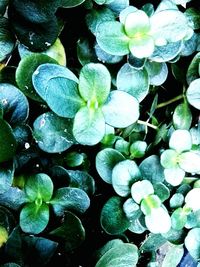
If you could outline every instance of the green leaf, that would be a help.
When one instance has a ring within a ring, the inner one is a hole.
[[[153,53],[155,48],[154,41],[152,37],[153,36],[147,35],[149,34],[145,34],[141,36],[143,37],[141,38],[136,35],[136,37],[132,37],[129,43],[129,47],[130,51],[133,55],[134,56],[138,58],[145,58],[150,57]]]
[[[179,153],[177,152],[173,149],[168,149],[164,151],[161,155],[160,161],[162,166],[167,169],[172,168],[174,168],[178,166],[178,161]]]
[[[170,208],[174,209],[178,208],[182,206],[184,202],[184,198],[183,194],[179,193],[175,193],[170,199]]]
[[[185,171],[180,168],[177,166],[178,167],[169,168],[164,170],[165,180],[170,184],[174,186],[180,185],[182,182],[185,176]]]
[[[193,188],[193,189],[189,191],[185,197],[185,200],[186,206],[190,208],[194,211],[196,211],[200,209],[200,200],[199,202],[200,194],[200,188]]]
[[[154,189],[151,183],[147,180],[143,180],[141,181],[135,182],[131,187],[131,193],[132,197],[135,201],[136,203],[140,204],[141,200],[154,193]]]
[[[2,206],[0,206],[0,219],[1,217],[0,223],[0,227],[5,228],[3,229],[7,229],[6,230],[9,235],[12,231],[16,223],[15,219],[13,215],[10,210]]]
[[[77,167],[83,164],[84,164],[85,158],[86,160],[86,155],[84,153],[80,153],[73,151],[75,152],[68,152],[65,157],[65,161],[67,165],[67,166],[72,167]]]
[[[61,7],[66,8],[71,8],[79,5],[83,3],[85,0],[61,0]]]
[[[133,96],[140,102],[147,96],[149,89],[149,79],[148,74],[145,68],[141,69],[137,69],[133,68],[130,64],[127,63],[122,66],[117,75],[117,89],[120,90],[124,91],[128,93]]]
[[[11,30],[10,25],[10,24],[7,18],[3,17],[0,17],[0,62],[7,58],[11,53],[14,48],[15,44],[15,38]]]
[[[144,156],[147,148],[147,143],[144,141],[138,141],[140,140],[133,142],[130,147],[130,150],[131,158],[140,158]]]
[[[24,187],[25,193],[31,203],[35,201],[36,206],[37,204],[37,199],[38,201],[40,200],[46,202],[50,200],[52,196],[53,192],[53,184],[50,177],[47,175],[43,173],[39,173],[28,177]]]
[[[12,125],[14,125],[25,122],[29,114],[29,104],[27,99],[21,91],[14,86],[10,84],[6,83],[1,83],[0,86],[0,106],[2,103],[3,109],[3,116],[9,115],[8,116],[8,122]]]
[[[102,108],[106,123],[114,127],[121,128],[127,127],[135,122],[136,122],[139,117],[139,104],[136,98],[125,92],[118,90],[116,90],[111,92],[106,103],[105,104]]]
[[[184,103],[179,104],[175,109],[173,116],[173,124],[175,129],[178,129],[189,130],[191,126],[192,120],[192,114],[190,109],[187,103],[188,102],[184,102]]]
[[[200,24],[199,20],[200,16],[200,11],[197,9],[193,7],[189,7],[191,8],[187,8],[184,14],[185,14],[185,15],[189,21],[189,22],[192,26],[192,27],[194,30],[198,30],[200,28]]]
[[[155,47],[154,53],[148,58],[152,61],[159,62],[165,62],[169,61],[173,59],[181,52],[182,46],[182,41],[177,41],[179,42],[174,42],[168,43],[165,45]]]
[[[8,190],[1,194],[0,195],[0,205],[2,205],[9,208],[9,209],[18,210],[27,200],[24,191],[21,190],[16,187],[10,187]]]
[[[78,188],[62,187],[64,188],[61,188],[57,189],[50,202],[50,204],[52,204],[55,214],[59,216],[63,215],[66,210],[75,211],[73,212],[83,213],[88,209],[90,204],[90,200],[87,194],[82,190]]]
[[[171,227],[171,220],[169,214],[162,206],[158,208],[152,209],[150,214],[146,216],[145,217],[145,221],[146,225],[150,232],[157,234],[160,233],[165,233],[169,231]]]
[[[36,53],[25,56],[21,61],[20,61],[16,71],[16,81],[21,91],[27,96],[34,100],[42,102],[42,100],[35,91],[35,90],[32,84],[32,75],[39,65],[46,63],[52,63],[56,64],[58,62],[52,58],[47,55]]]
[[[154,191],[161,201],[162,202],[163,202],[169,198],[170,196],[170,189],[163,183],[160,182],[158,183],[153,184],[154,190]]]
[[[187,152],[183,152],[180,156],[179,161],[179,165],[185,172],[194,173],[199,173],[200,171],[199,160],[200,162],[200,155],[199,151],[189,151]]]
[[[127,0],[114,0],[116,1],[113,1],[109,4],[109,8],[115,12],[117,16],[118,15],[119,15],[120,12],[126,8],[129,7],[129,1]]]
[[[142,212],[139,205],[132,199],[134,198],[129,198],[124,202],[123,206],[123,210],[125,213],[127,218],[131,221],[137,220],[142,214]]]
[[[140,163],[139,168],[141,172],[141,177],[142,175],[143,179],[148,180],[152,183],[154,184],[155,183],[163,182],[165,178],[164,177],[164,170],[161,164],[160,165],[160,160],[158,156],[156,155],[151,155],[145,159]]]
[[[90,174],[85,171],[73,170],[67,170],[68,176],[69,174],[70,180],[69,187],[74,187],[79,188],[83,190],[89,195],[90,195],[94,194],[95,190],[95,182],[93,178]]]
[[[200,228],[195,228],[191,230],[190,230],[187,235],[185,239],[185,245],[190,254],[194,259],[198,260],[200,257]]]
[[[111,184],[112,182],[112,171],[115,165],[121,161],[122,161],[125,159],[123,155],[119,152],[118,151],[113,149],[114,148],[106,148],[100,151],[99,151],[96,157],[96,168],[98,173],[102,179],[106,182]]]
[[[0,3],[0,15],[4,15],[4,14],[6,10],[6,8],[9,2],[9,0],[2,0]]]
[[[100,142],[103,137],[105,133],[105,122],[103,114],[101,110],[102,109],[92,109],[87,107],[83,107],[77,112],[75,117],[74,120],[73,130],[73,134],[77,142],[83,145],[89,145],[91,146],[96,144]]]
[[[181,40],[185,37],[187,36],[189,29],[188,22],[186,16],[182,13],[180,11],[176,10],[168,9],[170,10],[165,10],[158,12],[156,12],[151,18],[150,16],[151,31],[151,35],[154,37],[156,45],[160,45],[161,43],[166,44],[166,42],[176,42]]]
[[[140,179],[141,175],[139,169],[137,165],[134,161],[130,160],[127,159],[120,162],[115,165],[112,171],[112,183],[113,187],[117,194],[123,197],[124,197],[128,196],[131,192],[131,187],[134,182]]]
[[[179,208],[177,209],[173,212],[171,216],[172,224],[172,228],[178,230],[179,230],[183,229],[186,223],[187,219],[187,214],[185,213],[183,208]]]
[[[13,158],[16,152],[16,142],[12,129],[9,124],[5,121],[1,119],[0,120],[0,148],[1,146],[0,155],[0,162],[2,162],[10,160]]]
[[[146,239],[145,239],[140,248],[141,251],[148,252],[156,251],[158,249],[164,244],[168,241],[160,234],[154,234],[150,233]]]
[[[106,100],[109,94],[111,85],[111,77],[109,72],[105,66],[101,64],[97,63],[90,63],[86,65],[81,69],[81,70],[79,78],[79,92],[82,98],[86,101],[88,106],[94,106],[103,104]]]
[[[170,247],[166,254],[164,259],[162,263],[162,267],[167,267],[178,266],[179,263],[181,263],[181,260],[184,254],[184,250],[183,245],[171,245],[170,243]]]
[[[200,56],[200,52],[196,54],[189,65],[186,76],[187,82],[189,84],[193,81],[199,78],[199,70]]]
[[[107,7],[103,7],[100,9],[92,9],[91,12],[86,15],[86,21],[87,25],[91,32],[95,35],[99,25],[100,25],[100,23],[111,21],[115,21],[115,16],[113,12],[108,8]]]
[[[141,202],[141,210],[145,215],[149,215],[155,211],[152,210],[160,208],[161,204],[161,201],[157,195],[151,194],[152,195],[148,195],[144,196],[143,200]],[[143,195],[148,194],[148,189],[143,190]]]
[[[120,234],[127,230],[130,225],[130,221],[127,218],[123,210],[123,200],[121,197],[115,196],[113,197],[111,197],[105,204],[102,209],[100,219],[101,225],[105,232],[109,234]],[[112,214],[112,216],[109,215]]]
[[[49,208],[47,204],[43,202],[41,206],[38,206],[34,203],[27,203],[22,209],[20,213],[20,226],[23,231],[27,233],[38,234],[43,231],[46,227],[48,223],[49,219]]]
[[[64,241],[65,251],[68,252],[73,250],[74,249],[75,249],[81,245],[85,239],[85,230],[82,224],[80,219],[77,216],[70,212],[66,212],[64,219],[64,221],[60,226],[49,233],[51,237],[52,236],[58,238],[59,238]]]
[[[200,82],[200,78],[197,79],[192,81],[189,86],[186,93],[186,96],[189,103],[191,105],[197,109],[199,110],[200,108],[200,100],[199,102],[200,97],[199,90]]]
[[[77,42],[77,55],[78,59],[82,66],[83,66],[88,63],[93,62],[97,62],[97,58],[94,51],[93,46],[89,41],[87,38],[80,38]]]
[[[190,150],[192,146],[192,142],[190,132],[186,130],[181,130],[175,130],[172,134],[169,141],[169,147],[172,149],[176,150],[177,152],[181,152],[185,151]]]
[[[96,267],[112,267],[119,266],[117,267],[130,266],[135,267],[138,261],[138,251],[136,246],[132,244],[120,244],[116,247],[112,248],[105,253],[100,259],[95,266]]]
[[[166,81],[168,74],[168,68],[166,63],[164,62],[159,63],[159,62],[146,61],[145,66],[146,69],[148,73],[150,80],[150,84],[156,86],[158,86],[162,84]]]
[[[5,192],[10,188],[8,187],[11,187],[13,181],[14,171],[14,165],[11,163],[7,163],[9,164],[0,167],[0,194],[4,193]]]
[[[100,61],[105,64],[105,63],[110,64],[115,64],[119,62],[123,59],[123,56],[115,56],[107,53],[103,50],[100,47],[97,43],[96,43],[94,47],[96,55],[96,56],[98,59]]]
[[[128,54],[129,52],[129,42],[130,38],[125,34],[124,27],[120,22],[114,21],[110,21],[112,22],[104,22],[99,25],[96,32],[96,37],[98,45],[106,52],[109,54],[114,55],[122,56]]]
[[[57,116],[57,115],[52,112],[48,112],[41,115],[34,121],[33,126],[33,135],[40,148],[41,149],[46,152],[51,153],[55,153],[62,152],[68,149],[75,143],[76,143],[72,133],[72,130],[73,124],[71,119],[62,118]]]
[[[147,229],[146,225],[145,224],[144,215],[142,214],[138,217],[140,218],[134,219],[136,220],[131,221],[131,223],[128,229],[130,231],[136,234],[140,234],[144,233]]]
[[[46,100],[46,97],[48,84],[52,79],[57,78],[65,78],[68,80],[75,81],[73,82],[78,83],[78,80],[76,76],[67,68],[66,67],[55,64],[49,63],[45,63],[47,64],[43,64],[38,67],[33,74],[32,79],[33,85],[36,91],[40,96],[42,99]]]

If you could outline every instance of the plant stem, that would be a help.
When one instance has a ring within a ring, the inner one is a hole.
[[[181,95],[179,95],[167,101],[161,103],[157,105],[156,109],[164,107],[181,99],[185,97],[184,96],[182,93]]]
[[[158,127],[154,125],[147,122],[148,121],[137,120],[137,123],[143,125],[150,127],[156,130],[158,129]]]

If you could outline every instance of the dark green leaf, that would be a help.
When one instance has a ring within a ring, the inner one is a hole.
[[[11,209],[18,210],[27,200],[24,192],[21,190],[15,187],[10,187],[5,193],[1,194],[0,195],[0,204]]]
[[[0,167],[0,194],[1,194],[7,191],[12,184],[14,173],[14,167],[13,163],[10,163],[9,161],[9,163]]]
[[[85,0],[61,0],[61,5],[60,3],[61,7],[66,8],[71,8],[79,5],[83,3]]]
[[[197,109],[200,109],[200,95],[199,90],[200,82],[200,78],[193,80],[190,84],[186,93],[187,99],[190,104]]]
[[[120,234],[127,230],[130,225],[130,221],[127,218],[123,210],[123,200],[121,197],[115,196],[113,197],[111,197],[105,204],[101,212],[100,221],[101,221],[101,225],[105,232],[109,234]],[[112,214],[112,216],[109,215]]]
[[[192,25],[192,27],[194,30],[198,30],[200,27],[200,21],[199,23],[200,17],[200,10],[199,10],[195,8],[191,7],[192,8],[187,8],[184,14],[185,14],[189,21]]]
[[[36,119],[33,125],[33,135],[38,145],[42,150],[47,152],[50,153],[55,153],[62,152],[68,149],[75,143],[76,143],[72,133],[72,128],[73,124],[71,119],[62,118],[57,116],[57,115],[52,112],[48,112],[41,115]]]
[[[9,2],[9,0],[1,0],[0,5],[0,15],[4,15],[6,8]]]
[[[148,252],[155,251],[160,247],[168,241],[160,234],[154,234],[150,233],[146,239],[145,239],[140,248],[140,251],[143,252]]]
[[[175,110],[173,116],[173,124],[175,129],[184,129],[189,130],[191,126],[192,120],[192,114],[190,109],[187,103],[188,102],[184,102],[184,103],[178,105]]]
[[[61,225],[61,226],[55,229],[49,233],[51,235],[49,236],[58,237],[65,241],[65,251],[67,252],[72,250],[80,246],[81,244],[85,239],[85,230],[80,220],[77,216],[70,212],[66,212],[65,214],[64,221]]]
[[[50,202],[52,204],[54,212],[59,216],[63,215],[66,210],[70,210],[79,213],[83,213],[88,209],[90,204],[90,200],[87,194],[82,190],[78,188],[63,187],[58,189],[53,196],[53,197]]]
[[[199,69],[200,57],[200,53],[197,53],[192,60],[188,68],[186,76],[187,82],[189,84],[193,81],[199,78]]]

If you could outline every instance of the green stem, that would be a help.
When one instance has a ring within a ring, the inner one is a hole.
[[[148,127],[152,128],[156,130],[158,129],[158,127],[154,125],[147,122],[148,121],[137,120],[137,123]]]
[[[157,105],[156,109],[164,107],[179,100],[184,98],[184,95],[182,94],[180,95],[179,95],[167,101],[161,103]]]

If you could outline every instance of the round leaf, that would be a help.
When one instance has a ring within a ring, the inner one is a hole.
[[[111,184],[112,182],[112,171],[115,165],[121,161],[122,161],[125,159],[123,155],[121,153],[114,149],[110,148],[106,148],[98,152],[98,153],[96,157],[96,168],[98,173],[102,179],[106,182]]]
[[[166,63],[164,62],[159,63],[159,62],[146,61],[145,66],[146,69],[148,73],[150,80],[150,84],[156,86],[158,86],[162,84],[166,81],[168,74],[168,68]]]
[[[185,130],[175,130],[172,134],[169,141],[169,147],[172,149],[176,150],[177,152],[181,152],[186,151],[191,149],[192,145],[192,141],[191,136],[189,131]]]
[[[173,212],[171,216],[172,224],[172,228],[178,230],[179,230],[183,229],[186,223],[187,219],[187,215],[182,208],[179,208],[177,209]]]
[[[188,192],[185,198],[185,202],[187,206],[188,207],[192,209],[194,211],[196,211],[200,209],[200,188],[194,188]]]
[[[97,101],[97,105],[99,105],[103,104],[106,100],[110,91],[111,81],[111,77],[109,72],[105,66],[101,64],[97,63],[90,63],[86,65],[85,65],[81,70],[79,78],[79,91],[81,96],[87,103],[91,105]]]
[[[11,187],[13,181],[14,171],[14,165],[12,164],[6,164],[8,165],[1,166],[0,169],[0,194],[4,193],[5,192],[10,188],[8,187]]]
[[[173,115],[173,124],[175,129],[178,129],[189,130],[191,126],[192,120],[192,114],[190,109],[187,103],[185,102],[180,104],[176,107],[176,108]]]
[[[148,74],[145,68],[141,69],[137,69],[133,68],[130,64],[127,63],[122,66],[117,75],[117,89],[120,90],[124,91],[128,93],[133,96],[140,102],[145,98],[148,93],[149,89],[149,79]]]
[[[160,161],[162,166],[167,169],[177,167],[178,165],[178,160],[179,154],[173,149],[168,149],[164,151],[161,155]]]
[[[197,79],[192,81],[189,86],[186,93],[187,99],[190,104],[197,109],[200,109],[200,95],[199,91],[200,83],[200,78]]]
[[[200,257],[200,228],[195,228],[191,230],[190,230],[187,235],[185,239],[185,245],[190,254],[194,259],[198,260]]]
[[[164,171],[165,179],[168,183],[174,186],[176,186],[182,183],[183,180],[185,176],[185,171],[180,168],[177,165],[177,167],[165,169]]]
[[[73,133],[75,138],[78,143],[85,145],[94,145],[100,142],[103,137],[105,133],[105,121],[101,109],[90,109],[87,107],[82,107],[76,114],[75,119],[74,117]]]
[[[154,41],[152,37],[153,36],[147,35],[149,34],[144,34],[144,35],[137,37],[132,37],[129,43],[129,47],[131,54],[137,58],[145,58],[150,57],[153,53],[155,48]]]
[[[131,191],[131,185],[141,177],[141,175],[139,169],[137,165],[134,161],[130,160],[123,160],[115,165],[112,172],[112,183],[113,187],[117,194],[123,197],[125,197],[129,195]]]
[[[96,32],[96,36],[98,45],[106,52],[109,54],[114,55],[122,56],[128,54],[129,52],[129,37],[125,34],[124,30],[124,26],[120,22],[114,21],[110,21],[112,22],[104,22],[99,25]]]
[[[111,92],[107,101],[103,107],[104,108],[102,108],[106,123],[114,127],[123,128],[128,126],[136,122],[139,117],[139,104],[136,98],[125,92],[118,90],[116,90]]]
[[[130,223],[125,214],[123,210],[123,201],[121,197],[115,196],[113,197],[111,197],[105,204],[101,212],[100,220],[102,228],[103,228],[106,233],[111,234],[116,234],[114,235],[120,234],[127,230],[130,225]],[[112,216],[109,215],[113,214],[112,215]]]
[[[132,197],[135,201],[136,203],[140,204],[141,200],[154,193],[154,189],[151,183],[147,180],[143,180],[134,183],[131,188],[131,193]]]
[[[70,148],[75,142],[75,140],[72,133],[72,127],[73,125],[71,120],[70,119],[62,118],[58,117],[58,116],[51,112],[49,112],[41,115],[34,121],[33,128],[33,133],[34,137],[40,148],[41,149],[46,152],[51,153],[55,153],[62,152]]]
[[[20,226],[22,230],[26,233],[38,234],[43,231],[46,227],[48,223],[49,219],[49,209],[48,205],[44,203],[39,207],[37,206],[33,203],[27,203],[23,208],[20,213]]]
[[[63,187],[58,189],[53,196],[53,197],[50,202],[52,204],[54,212],[59,216],[63,215],[66,210],[71,210],[79,213],[83,213],[88,209],[90,204],[90,200],[87,194],[82,190],[78,188]]]
[[[96,267],[119,267],[130,266],[135,267],[138,261],[138,250],[136,246],[132,244],[119,244],[119,245],[107,251],[100,259],[95,266]]]
[[[39,65],[46,63],[55,63],[56,65],[56,61],[52,58],[46,55],[40,54],[34,53],[36,54],[31,54],[26,56],[20,61],[16,71],[16,81],[21,91],[27,96],[34,100],[38,101],[42,101],[42,100],[35,91],[35,90],[32,84],[32,75]]]
[[[187,82],[189,84],[193,81],[199,78],[199,70],[200,56],[200,52],[196,54],[192,60],[188,68],[186,76]]]
[[[199,173],[200,171],[200,164],[199,166],[200,159],[200,155],[199,151],[187,151],[189,152],[184,152],[180,155],[179,160],[179,166],[186,172],[193,173]]]
[[[33,202],[34,200],[36,203],[37,199],[41,199],[46,202],[50,200],[52,196],[53,192],[53,184],[50,177],[47,175],[43,173],[38,173],[40,174],[31,175],[33,176],[28,177],[27,181],[26,181],[24,189],[29,201]]]

